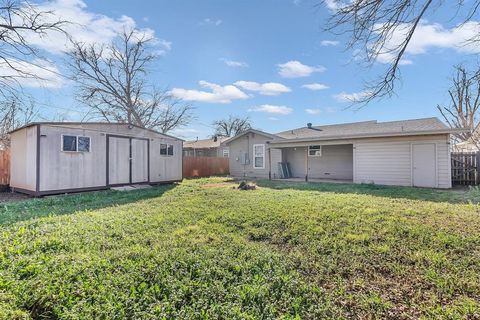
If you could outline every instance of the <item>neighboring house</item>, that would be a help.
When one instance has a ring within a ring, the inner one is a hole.
[[[200,140],[188,141],[184,142],[183,151],[184,156],[201,157],[229,157],[229,148],[222,143],[230,138],[227,137],[219,137],[213,138]]]
[[[476,126],[476,127],[473,131],[472,135],[471,136],[468,140],[456,143],[454,143],[452,147],[452,151],[457,152],[478,152],[479,150],[480,136],[480,124]]]
[[[10,185],[13,190],[38,196],[58,193],[105,189],[114,186],[134,184],[151,184],[178,181],[182,180],[182,140],[151,130],[127,124],[113,123],[84,123],[44,122],[42,123],[32,123],[11,132],[11,172]]]
[[[286,171],[281,169],[279,163],[288,163],[290,177],[305,179],[331,179],[358,183],[445,188],[451,188],[450,134],[464,129],[451,129],[436,118],[386,122],[368,121],[364,122],[317,126],[311,125],[274,134],[253,130],[247,131],[224,142],[230,147],[230,172],[232,176],[263,178],[284,178]]]

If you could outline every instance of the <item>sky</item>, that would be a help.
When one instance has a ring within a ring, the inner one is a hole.
[[[422,21],[401,65],[402,82],[397,83],[396,94],[390,98],[375,101],[361,108],[351,106],[350,98],[362,95],[363,84],[375,78],[389,60],[388,56],[381,57],[369,68],[359,62],[353,51],[347,49],[348,38],[324,31],[326,20],[334,8],[310,0],[249,0],[171,1],[55,0],[39,3],[47,9],[53,9],[60,17],[77,22],[69,30],[75,39],[93,43],[109,43],[115,36],[115,32],[125,27],[134,27],[155,37],[159,57],[148,79],[157,86],[170,90],[173,95],[190,103],[195,107],[196,120],[186,127],[176,129],[172,134],[185,139],[205,138],[213,134],[212,121],[233,115],[250,117],[254,128],[273,133],[302,126],[309,122],[315,125],[375,120],[384,121],[439,116],[436,105],[449,103],[447,92],[454,65],[461,62],[473,65],[480,48],[463,45],[462,40],[473,34],[478,26],[474,21],[464,26],[444,25],[445,13],[439,12],[432,21]],[[38,72],[49,81],[27,81],[22,85],[37,99],[42,119],[81,120],[87,110],[75,98],[75,84],[68,79],[64,52],[69,48],[60,34],[41,39],[31,39],[45,54],[45,59],[36,61]]]

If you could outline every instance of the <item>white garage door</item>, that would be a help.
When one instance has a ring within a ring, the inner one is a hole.
[[[436,187],[436,158],[435,153],[436,151],[435,144],[416,144],[412,145],[412,149],[413,179],[413,185],[419,187]]]

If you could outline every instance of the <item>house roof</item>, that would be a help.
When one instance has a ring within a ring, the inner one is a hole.
[[[265,136],[273,140],[281,138],[277,136],[276,135],[258,130],[254,129],[250,129],[240,134],[230,138],[224,141],[223,143],[227,144],[249,133],[253,133]]]
[[[312,140],[326,140],[371,137],[381,137],[394,136],[451,133],[462,131],[465,129],[452,129],[447,126],[437,118],[428,118],[407,120],[384,122],[370,121],[351,123],[328,125],[319,126],[303,127],[278,133],[275,135],[283,139],[271,143],[277,143],[286,142],[285,140],[293,141]]]
[[[214,138],[207,139],[188,141],[186,141],[183,146],[185,148],[199,149],[218,148],[222,142],[223,142],[229,139],[228,137],[218,137],[215,142]]]
[[[30,123],[15,129],[9,132],[9,134],[32,126],[39,125],[46,125],[69,126],[80,125],[84,126],[93,125],[104,125],[121,126],[128,125],[127,123],[113,122],[30,122]],[[168,137],[182,141],[185,140],[163,133],[162,133],[153,129],[145,128],[132,124],[130,126],[134,127],[148,131]]]

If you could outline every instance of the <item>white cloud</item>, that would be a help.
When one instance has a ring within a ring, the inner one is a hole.
[[[234,85],[243,89],[250,91],[258,92],[263,95],[267,95],[272,96],[278,95],[282,93],[291,92],[290,88],[280,83],[274,83],[272,82],[260,84],[260,83],[249,81],[238,81],[234,83]]]
[[[314,109],[308,108],[304,110],[306,111],[305,112],[312,115],[320,114],[321,112],[321,110],[317,108]]]
[[[322,72],[326,70],[323,66],[316,66],[316,67],[305,65],[298,61],[294,60],[281,64],[276,65],[279,69],[279,75],[285,78],[292,78],[307,77],[316,72]]]
[[[218,26],[224,22],[220,19],[204,18],[200,23],[200,25],[211,25]]]
[[[480,43],[476,42],[472,43],[467,41],[477,36],[480,32],[480,22],[476,21],[470,21],[449,29],[444,28],[441,24],[435,23],[429,24],[425,22],[421,22],[417,27],[415,32],[405,52],[406,58],[400,64],[411,64],[413,61],[407,57],[413,55],[426,54],[431,49],[439,48],[440,49],[452,49],[460,53],[480,53]],[[377,58],[377,61],[383,63],[391,63],[396,55],[395,49],[404,39],[409,25],[405,24],[399,26],[389,39],[381,53]],[[380,28],[381,24],[377,24],[374,28]]]
[[[171,94],[181,99],[189,101],[194,101],[216,103],[230,103],[234,100],[247,99],[249,96],[235,86],[231,85],[222,86],[202,80],[198,84],[203,87],[211,90],[211,92],[198,90],[192,90],[180,88],[174,88],[171,90]]]
[[[280,118],[272,117],[268,117],[269,120],[274,121],[278,121],[279,119]]]
[[[249,66],[246,62],[230,60],[225,58],[221,58],[220,60],[224,62],[227,66],[234,67],[249,67]]]
[[[328,89],[330,87],[328,86],[323,84],[317,83],[310,83],[312,84],[308,84],[302,85],[303,88],[307,88],[307,89],[315,91]]]
[[[258,106],[248,109],[249,112],[258,112],[269,113],[273,114],[286,115],[290,114],[293,110],[292,108],[285,106],[279,106],[273,105],[266,104]]]
[[[366,91],[362,91],[353,93],[351,93],[342,92],[333,96],[339,102],[354,102],[359,101],[371,95],[370,91],[364,90]]]
[[[8,82],[10,77],[12,83],[17,83],[24,87],[39,88],[59,88],[63,86],[65,82],[57,67],[48,61],[41,59],[36,59],[30,62],[22,61],[13,58],[8,60],[8,63],[4,61],[0,61],[0,77],[8,77],[6,80]]]
[[[343,2],[342,2],[339,0],[324,0],[324,2],[323,2],[327,8],[331,11],[336,11],[341,8],[347,5],[347,3]],[[352,0],[349,1],[352,2]]]
[[[128,16],[123,15],[118,18],[112,18],[108,16],[91,12],[83,0],[56,0],[45,2],[37,5],[40,11],[51,11],[53,14],[44,18],[49,22],[54,22],[60,20],[72,21],[64,26],[65,30],[73,40],[90,44],[104,44],[109,43],[117,36],[118,32],[123,30],[138,29],[135,20]],[[41,36],[26,33],[27,41],[40,48],[52,53],[60,54],[71,49],[71,45],[67,38],[64,34],[57,32],[50,32]],[[171,43],[160,39],[155,43],[164,51],[168,51],[171,47]],[[155,37],[154,30],[147,28],[137,30],[137,31],[150,37]]]
[[[321,46],[336,46],[340,43],[339,41],[329,40],[324,40],[320,42]]]

